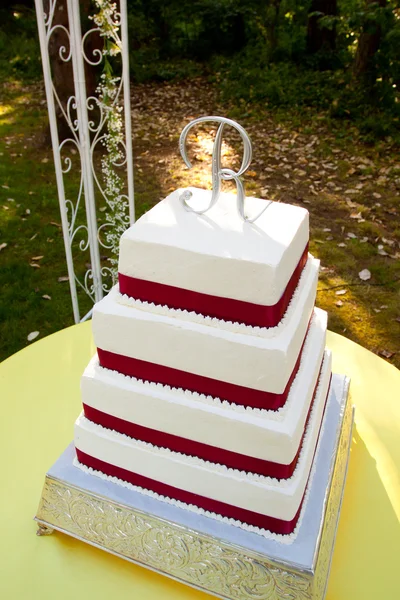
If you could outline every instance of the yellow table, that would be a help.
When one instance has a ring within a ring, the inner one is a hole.
[[[6,600],[48,600],[98,600],[114,598],[121,600],[206,600],[209,596],[115,557],[60,533],[40,538],[35,535],[37,527],[33,520],[40,497],[45,473],[73,438],[73,423],[80,410],[79,379],[90,357],[95,351],[91,336],[91,322],[64,330],[35,343],[0,364],[1,418],[0,436],[2,467],[0,545],[0,598]],[[327,596],[327,600],[400,600],[400,371],[351,341],[329,332],[328,345],[333,351],[335,372],[347,373],[352,377],[351,394],[357,408],[349,471]]]

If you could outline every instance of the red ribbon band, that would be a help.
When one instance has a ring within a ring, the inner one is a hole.
[[[290,521],[275,518],[237,507],[168,485],[116,466],[100,460],[87,454],[76,448],[77,457],[80,463],[88,467],[101,472],[109,476],[117,478],[147,490],[150,490],[165,497],[175,499],[188,504],[192,504],[211,512],[265,529],[278,534],[289,534],[293,532],[297,524],[304,500],[304,494],[298,510],[294,518]],[[318,438],[320,434],[323,419],[321,419]],[[329,386],[325,402],[325,406],[329,393]],[[318,441],[314,451],[314,461]]]
[[[302,502],[294,518],[290,521],[286,521],[257,513],[208,498],[165,484],[100,460],[89,455],[76,448],[77,457],[80,463],[88,467],[101,472],[109,476],[118,478],[131,484],[156,493],[185,503],[194,505],[208,511],[274,532],[280,534],[290,534],[295,528],[300,514]]]
[[[308,243],[279,301],[274,305],[263,305],[191,291],[186,289],[132,277],[119,273],[119,287],[120,293],[141,301],[162,305],[166,305],[170,308],[186,310],[223,320],[242,323],[253,326],[268,327],[274,327],[280,322],[287,308],[299,281],[303,269],[308,259]]]
[[[280,394],[258,390],[218,380],[169,367],[118,354],[98,348],[97,350],[100,366],[145,381],[160,383],[171,387],[184,389],[218,398],[236,404],[264,409],[276,410],[285,404],[291,386],[299,368],[303,349],[308,329],[292,373],[283,392]]]
[[[315,387],[306,420],[303,434],[301,438],[296,456],[290,464],[284,464],[260,459],[185,438],[143,426],[100,411],[86,404],[83,404],[85,417],[94,423],[108,429],[116,431],[135,439],[190,456],[194,456],[210,462],[224,465],[241,471],[250,472],[278,479],[287,479],[291,477],[296,467],[315,398],[319,377]]]

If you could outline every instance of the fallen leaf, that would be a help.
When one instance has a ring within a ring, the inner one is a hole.
[[[37,236],[39,234],[35,233],[30,239],[29,237],[30,241],[34,240]]]
[[[362,215],[359,211],[358,213],[354,213],[350,214],[350,218],[355,219],[361,219],[362,217]]]
[[[372,194],[374,198],[379,199],[382,197],[381,194],[377,193],[378,192],[373,192],[373,194]]]
[[[10,189],[11,188],[7,185],[2,185],[2,188],[6,189]]]
[[[338,296],[343,295],[347,293],[347,289],[341,289],[343,290],[339,290],[334,293]]]
[[[44,163],[48,163],[49,161],[49,159],[47,158],[43,158],[41,162]]]
[[[347,199],[346,198],[346,203],[349,207],[350,208],[355,208],[357,207],[357,203],[351,201]]]
[[[67,276],[62,276],[58,278],[58,282],[64,282],[69,281],[69,277]]]
[[[381,310],[376,308],[372,309],[375,311],[373,312],[380,313],[381,311]]]
[[[30,266],[34,268],[41,268],[39,264],[37,263],[30,263]]]
[[[31,212],[30,209],[26,209],[25,213],[28,215],[32,213]]]
[[[43,297],[42,298],[44,299],[51,300],[51,296],[46,294],[41,296]]]
[[[358,273],[359,278],[364,281],[366,281],[370,279],[371,277],[371,273],[368,269],[364,269]]]
[[[388,359],[389,359],[394,356],[395,352],[393,352],[385,350],[380,350],[379,352],[379,356],[380,355]]]
[[[338,307],[340,307],[344,305],[344,303],[340,300],[339,300],[334,304]]]
[[[51,225],[56,226],[60,228],[62,227],[61,224],[51,221],[53,222],[50,222]]]
[[[7,243],[3,242],[5,243],[1,243],[0,246],[0,251],[7,247]]]
[[[30,260],[35,261],[41,260],[44,256],[45,255],[40,255],[39,256],[31,257],[33,258]]]
[[[343,243],[340,243],[339,242],[338,247],[346,247],[346,244],[342,242]]]
[[[347,232],[347,237],[351,239],[357,239],[357,236],[353,233],[349,232],[348,234]]]
[[[39,335],[39,331],[34,331],[30,333],[29,333],[27,337],[27,340],[30,342],[37,338]]]

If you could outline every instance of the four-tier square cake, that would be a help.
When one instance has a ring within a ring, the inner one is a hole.
[[[183,190],[176,190],[144,215],[121,237],[118,284],[93,310],[93,333],[97,351],[82,377],[83,411],[75,424],[76,465],[85,471],[185,508],[280,541],[296,538],[311,483],[331,377],[331,354],[325,347],[327,313],[314,307],[320,263],[308,253],[309,227],[306,209],[272,201],[254,223],[245,221],[236,209],[235,194],[221,194],[217,203],[203,215],[186,209],[182,200]],[[200,209],[208,204],[211,192],[190,188],[192,206]],[[246,212],[256,215],[266,206],[263,200],[246,197]]]

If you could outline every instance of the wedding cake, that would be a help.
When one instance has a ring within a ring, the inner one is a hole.
[[[118,285],[94,307],[92,328],[97,352],[84,372],[81,384],[83,411],[75,423],[76,465],[85,471],[180,506],[281,541],[293,539],[298,531],[312,476],[331,378],[331,354],[325,347],[327,313],[315,307],[319,262],[308,253],[309,215],[305,208],[249,197],[245,199],[246,219],[238,208],[236,194],[219,192],[211,203],[212,192],[193,188],[174,191],[138,220],[121,238]],[[224,179],[236,179],[233,173],[226,169]]]

